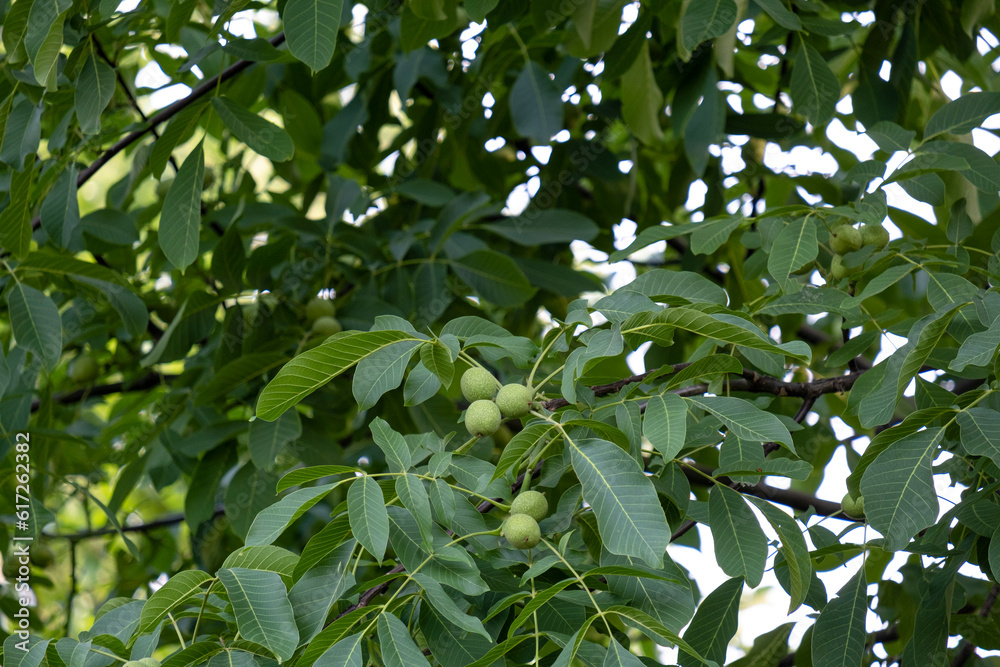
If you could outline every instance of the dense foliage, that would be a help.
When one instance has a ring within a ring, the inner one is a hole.
[[[556,665],[725,664],[746,597],[772,575],[799,624],[779,618],[732,665],[991,664],[974,653],[1000,647],[997,574],[1000,570],[1000,260],[1000,174],[992,115],[1000,113],[1000,23],[991,0],[506,0],[278,0],[147,0],[0,0],[3,54],[0,84],[0,448],[4,505],[3,664],[9,667],[103,667],[128,660],[167,666]],[[728,577],[715,590],[701,590],[672,556],[693,548],[715,554],[700,563]],[[847,497],[816,497],[846,476]],[[819,575],[836,570],[847,583],[829,590]]]

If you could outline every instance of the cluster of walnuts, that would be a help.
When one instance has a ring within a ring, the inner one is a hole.
[[[841,224],[831,230],[829,240],[830,247],[834,253],[830,267],[830,275],[837,280],[850,276],[856,273],[861,267],[849,267],[843,264],[843,256],[864,246],[873,245],[877,251],[885,248],[889,241],[889,233],[882,225],[865,224],[858,229],[848,224]]]
[[[512,383],[501,386],[490,372],[482,368],[475,367],[467,370],[462,376],[460,382],[462,393],[470,403],[465,415],[465,424],[471,436],[480,437],[492,435],[497,431],[503,419],[519,418],[528,415],[532,407],[533,393],[530,388],[521,384]],[[538,523],[548,514],[548,502],[541,492],[528,490],[519,494],[512,502],[509,516],[502,528],[502,534],[513,547],[520,549],[531,549],[540,542],[541,535]]]

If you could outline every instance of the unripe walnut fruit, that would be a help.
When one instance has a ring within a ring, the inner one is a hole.
[[[510,510],[512,515],[524,514],[533,518],[536,522],[541,520],[547,516],[549,508],[547,500],[543,494],[537,491],[530,490],[521,493],[512,502]]]
[[[332,317],[324,316],[319,318],[312,324],[312,333],[326,337],[339,333],[342,329],[342,327],[338,320]]]
[[[496,396],[496,403],[500,409],[504,417],[510,418],[521,417],[528,414],[531,408],[532,396],[531,390],[526,386],[519,384],[507,384],[500,388]]]
[[[466,411],[465,424],[471,435],[483,437],[491,435],[497,431],[501,422],[501,413],[496,404],[489,400],[481,399],[473,402]]]
[[[460,381],[461,390],[464,396],[470,402],[482,400],[491,400],[496,396],[498,387],[497,382],[490,372],[482,368],[475,367],[467,369],[463,374]]]
[[[838,280],[852,275],[858,272],[861,267],[848,267],[843,264],[843,257],[839,255],[834,255],[831,262],[830,273],[833,278]]]
[[[879,225],[864,224],[860,230],[863,246],[874,245],[878,251],[885,248],[889,242],[889,233],[885,228]]]
[[[842,500],[842,509],[845,515],[854,519],[865,519],[864,506],[864,500],[863,496],[859,496],[856,498],[851,497],[850,493],[846,493]]]
[[[862,239],[861,232],[849,225],[842,225],[833,229],[830,233],[830,246],[834,253],[842,255],[859,249],[862,245]]]
[[[86,353],[79,355],[70,362],[68,370],[68,376],[72,381],[83,383],[93,381],[99,374],[100,369],[98,364],[94,357]]]
[[[335,313],[335,307],[331,301],[317,297],[315,297],[306,304],[306,316],[309,323],[314,322],[322,317],[334,317]]]
[[[536,520],[527,514],[516,514],[509,517],[504,524],[502,532],[505,538],[514,548],[521,549],[529,549],[534,547],[540,542],[541,536],[540,529]]]

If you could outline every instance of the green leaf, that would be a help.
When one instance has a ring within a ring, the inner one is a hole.
[[[778,535],[782,545],[780,549],[788,569],[790,595],[789,614],[796,610],[806,600],[813,574],[813,569],[808,547],[799,524],[793,517],[778,509],[769,502],[750,496],[745,497],[760,510]]]
[[[979,126],[989,117],[1000,112],[1000,92],[972,92],[963,94],[957,99],[946,104],[932,115],[927,124],[924,135],[925,140],[944,133],[953,134],[964,134]]]
[[[148,161],[150,171],[155,178],[159,178],[164,170],[174,149],[180,144],[191,137],[208,105],[195,103],[181,111],[171,119],[159,138],[154,143]]]
[[[143,606],[138,627],[138,634],[144,634],[153,631],[168,614],[177,609],[188,600],[202,592],[204,583],[213,579],[208,573],[198,570],[188,570],[179,572],[173,576],[162,586],[153,593]]]
[[[539,143],[546,144],[563,128],[563,104],[560,93],[554,82],[550,79],[547,72],[531,60],[524,67],[512,86],[509,97],[511,116],[518,133]]]
[[[480,620],[474,616],[469,615],[462,611],[454,601],[444,590],[438,582],[423,573],[416,573],[413,578],[424,590],[426,597],[437,611],[448,621],[468,632],[481,635],[492,643],[492,638],[486,630]]]
[[[944,433],[943,428],[928,428],[893,442],[867,467],[861,480],[860,489],[865,501],[865,514],[872,526],[885,536],[884,548],[888,551],[899,551],[907,547],[912,535],[936,522],[939,507],[933,483],[931,465]]]
[[[404,331],[379,330],[368,332],[344,332],[330,338],[320,346],[298,356],[284,366],[262,392],[257,407],[257,418],[272,420],[313,392],[363,359],[393,344],[404,341],[423,341]]]
[[[42,204],[40,212],[40,219],[42,226],[52,243],[58,248],[67,249],[73,245],[74,235],[78,240],[80,233],[78,229],[80,217],[77,193],[77,169],[72,165],[62,172]]]
[[[908,262],[887,269],[869,281],[864,287],[860,293],[855,296],[844,299],[841,305],[842,308],[849,309],[859,307],[864,300],[884,291],[910,274],[917,267],[913,264]]]
[[[411,667],[418,665],[429,664],[410,635],[406,626],[396,616],[389,613],[383,612],[379,617],[377,623],[379,644],[386,667]]]
[[[234,610],[238,631],[243,638],[262,645],[283,661],[289,660],[297,647],[299,636],[295,623],[293,610],[287,596],[286,588],[278,574],[241,568],[222,568],[217,574],[225,587]]]
[[[384,453],[394,472],[404,472],[412,466],[410,450],[403,436],[391,428],[387,422],[378,417],[370,425],[373,438],[376,444]]]
[[[276,162],[283,162],[291,159],[294,154],[294,145],[291,138],[285,130],[230,100],[224,97],[212,97],[212,105],[219,117],[233,135],[255,152]]]
[[[258,468],[268,470],[273,469],[276,463],[276,458],[285,446],[299,438],[302,433],[302,426],[299,414],[295,411],[288,411],[272,422],[267,422],[263,420],[255,420],[249,425],[248,446],[251,458]]]
[[[293,577],[296,581],[314,566],[321,562],[338,547],[346,542],[351,535],[351,531],[348,514],[344,513],[337,516],[323,527],[318,533],[311,537],[302,551],[301,555],[295,565]]]
[[[380,487],[374,479],[366,475],[352,483],[348,492],[347,502],[351,528],[357,540],[378,561],[383,560],[388,541],[389,531],[389,523],[384,496]]]
[[[2,31],[2,42],[10,63],[15,64],[23,62],[27,57],[23,42],[28,24],[28,18],[35,0],[18,0],[7,12]]]
[[[921,146],[920,150],[925,153],[943,153],[962,158],[968,163],[969,167],[959,172],[978,189],[991,195],[995,195],[996,191],[1000,189],[1000,167],[995,160],[986,153],[975,146],[953,141],[932,141]]]
[[[48,0],[33,2],[28,17],[28,23],[24,38],[24,45],[34,70],[34,76],[38,84],[54,90],[56,67],[63,42],[63,26],[67,13],[73,6],[72,0]]]
[[[301,489],[293,492],[266,508],[255,517],[245,540],[247,546],[265,545],[273,543],[285,529],[321,500],[339,484],[333,483],[320,486]]]
[[[673,393],[664,393],[651,396],[647,403],[642,425],[643,435],[661,455],[665,461],[669,461],[676,457],[684,445],[686,434],[687,406],[681,397]]]
[[[699,255],[711,254],[720,248],[729,238],[733,232],[743,224],[744,220],[739,214],[718,219],[705,221],[693,225],[690,250]]]
[[[294,469],[282,476],[276,487],[277,491],[280,492],[297,485],[301,485],[324,477],[342,474],[352,474],[361,472],[361,469],[353,466],[329,465],[320,465]]]
[[[164,200],[160,219],[159,236],[159,244],[168,260],[176,267],[182,271],[195,261],[199,253],[199,241],[201,218],[201,198],[205,166],[203,144],[202,140],[186,158],[179,171]]]
[[[784,227],[773,244],[768,260],[768,270],[781,286],[783,293],[797,293],[803,287],[800,282],[790,277],[790,274],[816,259],[818,252],[818,244],[815,225],[806,216],[792,221]]]
[[[28,254],[32,237],[30,192],[34,176],[33,162],[28,167],[19,171],[14,171],[10,176],[10,202],[0,214],[0,245],[17,258],[22,258]]]
[[[787,428],[775,415],[761,410],[745,400],[737,398],[720,396],[706,397],[690,397],[685,399],[719,418],[731,432],[743,440],[758,442],[776,442],[793,449],[793,441]]]
[[[816,623],[812,639],[813,666],[818,667],[855,667],[862,663],[865,651],[867,603],[865,570],[862,566],[856,575],[849,580],[840,590],[837,597],[830,601],[822,611]]]
[[[410,511],[416,520],[421,534],[424,548],[429,552],[433,550],[433,521],[429,496],[422,480],[414,475],[404,474],[396,479],[395,487],[396,493],[403,506]]]
[[[690,54],[701,44],[706,41],[723,35],[733,25],[737,17],[737,4],[732,0],[707,0],[703,2],[694,0],[685,3],[684,12],[678,27],[679,43],[683,47],[682,56],[686,51],[688,55],[685,60],[689,59]]]
[[[489,590],[472,558],[466,550],[455,546],[446,546],[451,540],[439,529],[435,527],[435,554],[428,560],[428,553],[423,549],[422,538],[417,521],[407,509],[396,506],[387,507],[390,521],[390,540],[397,557],[409,573],[419,570],[441,583],[470,596],[479,596]]]
[[[889,121],[880,121],[870,128],[866,133],[878,146],[883,151],[889,153],[900,151],[909,151],[916,133],[911,130],[907,130]]]
[[[962,445],[969,454],[976,456],[985,456],[991,459],[996,465],[1000,466],[1000,412],[989,408],[981,407],[974,407],[958,413],[957,420],[961,429],[962,439]]]
[[[619,289],[608,298],[625,291],[632,291],[646,296],[653,301],[676,305],[683,305],[687,303],[706,303],[724,306],[729,302],[725,289],[698,273],[660,269],[654,269],[638,276],[635,280]]]
[[[664,97],[656,81],[650,56],[648,42],[643,40],[641,50],[631,66],[622,77],[622,117],[636,136],[646,144],[657,144],[663,141],[663,132],[659,124],[664,115]]]
[[[133,291],[128,282],[120,275],[112,270],[96,264],[58,255],[36,252],[30,254],[18,267],[23,270],[39,271],[49,274],[69,278],[99,290],[120,316],[124,325],[134,335],[138,335],[145,330],[149,315],[144,303]]]
[[[10,318],[10,324],[13,335],[19,346],[25,348],[42,360],[48,370],[52,370],[58,362],[62,352],[63,339],[60,315],[57,307],[50,298],[40,291],[21,282],[15,282],[7,288],[7,300]]]
[[[836,77],[819,52],[804,41],[795,58],[790,83],[790,90],[796,112],[810,119],[813,124],[819,126],[825,125],[834,115],[835,107],[840,97],[840,86]]]
[[[709,508],[712,529],[716,546],[716,558],[720,567],[727,575],[743,577],[751,588],[755,588],[762,579],[767,558],[767,539],[754,514],[740,494],[724,485],[714,485],[709,495]]]
[[[488,230],[513,242],[528,247],[545,244],[568,243],[574,240],[592,241],[598,234],[600,229],[591,219],[579,213],[566,209],[558,209],[530,210],[516,217],[506,217],[501,221],[482,225],[483,229]]]
[[[282,18],[289,51],[299,60],[307,65],[315,73],[328,66],[334,54],[343,8],[343,0],[288,0],[282,13]]]
[[[442,385],[449,386],[454,378],[455,369],[454,362],[452,355],[448,348],[439,342],[438,341],[425,343],[420,347],[420,355],[423,365],[435,375],[440,381]]]
[[[116,84],[114,71],[109,65],[98,59],[92,50],[82,65],[76,84],[75,99],[75,110],[82,131],[87,134],[95,134],[101,131],[101,117],[114,95]]]
[[[782,0],[754,0],[754,3],[763,9],[771,18],[778,25],[789,30],[797,31],[802,30],[802,24],[798,16],[787,8]]]
[[[741,578],[727,580],[704,598],[683,637],[696,654],[719,664],[724,664],[728,643],[737,631],[739,605],[744,583]],[[692,667],[700,664],[699,659],[688,654],[682,654],[678,656],[678,663],[684,667]]]
[[[526,452],[542,440],[553,431],[557,429],[556,425],[549,422],[530,423],[512,438],[504,448],[497,463],[491,482],[504,477]]]
[[[411,340],[397,343],[376,351],[360,360],[355,371],[352,387],[354,396],[360,410],[364,410],[373,407],[383,395],[397,388],[403,380],[406,368],[412,355],[422,343],[417,340]]]
[[[807,361],[809,357],[806,350],[799,352],[803,347],[789,343],[778,345],[772,342],[757,330],[722,321],[710,314],[689,308],[679,307],[668,309],[654,315],[641,313],[628,319],[621,327],[627,342],[630,336],[637,339],[651,339],[665,329],[678,328],[728,344],[733,344]]]
[[[196,404],[210,403],[216,399],[225,396],[238,388],[249,384],[254,379],[289,361],[288,355],[277,352],[253,352],[237,358],[229,362],[220,369],[205,383],[198,385],[195,392],[195,400]]]
[[[582,485],[584,498],[594,509],[600,534],[606,548],[613,553],[641,558],[653,567],[661,567],[666,547],[670,539],[670,531],[651,482],[643,473],[638,463],[619,447],[608,441],[597,439],[588,439],[570,443],[572,465]]]
[[[442,183],[427,179],[415,178],[399,184],[395,189],[396,192],[425,205],[436,207],[443,206],[455,198],[456,194],[451,188]]]
[[[362,656],[363,648],[367,634],[363,631],[339,640],[323,653],[312,663],[313,667],[362,667]]]
[[[331,608],[354,578],[348,569],[355,550],[356,541],[352,539],[344,542],[320,561],[309,566],[289,591],[289,600],[294,611],[300,644],[307,643],[315,637],[323,628]]]
[[[477,250],[451,262],[451,266],[460,279],[472,288],[478,296],[501,307],[512,307],[521,305],[533,296],[536,290],[517,266],[508,256],[492,250]]]
[[[633,654],[622,647],[615,638],[612,637],[608,649],[603,665],[605,667],[642,667],[643,663]]]
[[[949,364],[949,368],[957,372],[961,372],[968,366],[987,366],[995,356],[997,348],[1000,344],[1000,319],[994,321],[989,329],[969,336],[962,344],[954,358]]]

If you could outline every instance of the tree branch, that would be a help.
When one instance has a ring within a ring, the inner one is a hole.
[[[189,95],[166,107],[149,119],[146,127],[129,133],[103,152],[99,157],[79,173],[77,180],[77,187],[82,186],[102,167],[118,154],[133,143],[154,130],[156,126],[170,119],[197,100],[216,89],[218,85],[234,77],[255,63],[255,61],[240,60],[227,68],[217,76],[205,81],[191,91]],[[282,31],[270,39],[270,43],[276,47],[286,40]],[[37,230],[41,225],[40,215],[32,219],[32,229]]]
[[[744,370],[739,377],[729,381],[728,388],[733,391],[746,391],[772,394],[781,397],[798,397],[814,400],[824,394],[848,391],[865,371],[861,370],[845,375],[818,379],[808,382],[788,382],[750,370]],[[603,396],[618,392],[630,384],[641,382],[659,374],[668,375],[688,367],[690,363],[675,364],[670,370],[657,369],[634,375],[612,383],[590,387],[596,396]],[[555,398],[544,402],[542,407],[551,412],[571,404],[564,398]]]
[[[366,606],[376,597],[388,591],[389,582],[385,582],[367,590],[359,596],[358,602],[349,606],[337,616],[334,620],[327,623],[325,627],[353,611]],[[496,506],[494,503],[502,502],[502,498],[495,498],[492,502],[488,500],[482,501],[477,507],[478,512],[484,514],[488,512]],[[520,489],[524,481],[525,473],[522,473],[510,486],[512,494]],[[543,462],[539,462],[531,473],[532,478],[539,477]],[[403,564],[398,564],[386,574],[395,574],[405,571]]]
[[[988,617],[1000,593],[1000,584],[995,583],[991,588],[977,614],[979,617],[984,618]],[[957,654],[951,663],[951,667],[962,667],[971,656],[975,654],[975,647],[969,640],[965,639],[962,643],[960,648]]]
[[[899,638],[899,631],[897,625],[892,625],[887,628],[870,633],[866,641],[866,647],[872,646],[876,644],[882,644],[894,641]],[[779,667],[794,667],[795,663],[795,652],[791,652],[786,655],[777,663]]]
[[[152,521],[138,524],[122,526],[120,532],[131,532],[142,533],[183,522],[186,516],[182,513],[174,513]],[[47,534],[43,533],[43,537],[50,539],[65,539],[74,542],[92,538],[118,534],[118,530],[114,528],[103,528],[94,530],[74,533],[65,533]],[[212,519],[225,514],[224,506],[218,506],[212,515]]]
[[[75,403],[86,398],[126,392],[141,391],[152,388],[170,380],[176,379],[179,375],[163,375],[152,372],[130,383],[120,382],[80,389],[65,393],[56,395],[52,398],[56,403],[63,404]],[[31,412],[37,411],[40,406],[40,398],[32,401]]]

